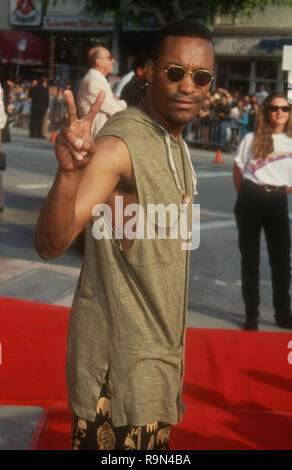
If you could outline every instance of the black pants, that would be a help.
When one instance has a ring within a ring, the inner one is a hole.
[[[32,114],[31,115],[29,127],[29,133],[30,137],[35,137],[39,138],[42,137],[42,127],[45,113],[44,111],[38,112],[34,111],[30,113]]]
[[[285,192],[276,191],[268,192],[256,185],[244,181],[239,190],[235,208],[235,213],[239,236],[239,245],[241,256],[242,292],[247,318],[256,318],[259,314],[259,305],[260,301],[259,286],[260,241],[261,227],[265,233],[272,276],[273,302],[276,319],[285,317],[290,314],[290,297],[289,293],[290,281],[290,232],[287,199]]]

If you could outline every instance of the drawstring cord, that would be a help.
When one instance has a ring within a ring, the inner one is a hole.
[[[169,134],[161,125],[160,128],[164,131],[165,137],[165,141],[167,150],[167,154],[170,166],[173,173],[174,178],[178,191],[183,194],[183,189],[181,186],[177,170],[172,152],[171,147],[170,135]],[[196,188],[197,178],[195,174],[191,160],[190,153],[187,145],[183,139],[183,141],[184,145],[189,164],[191,171],[192,180],[193,188],[193,195],[197,194]]]

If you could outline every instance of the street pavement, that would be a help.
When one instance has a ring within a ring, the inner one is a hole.
[[[28,131],[24,129],[12,128],[12,143],[2,144],[8,158],[8,169],[3,175],[5,194],[5,208],[0,220],[0,296],[9,297],[70,307],[82,262],[82,256],[75,242],[60,258],[49,261],[43,261],[34,250],[34,232],[38,214],[44,199],[52,184],[57,166],[54,156],[54,144],[48,140],[28,138]],[[189,308],[187,325],[199,328],[217,328],[236,329],[240,328],[244,319],[240,285],[240,263],[237,245],[237,234],[233,212],[235,193],[232,182],[233,157],[229,154],[222,153],[222,164],[214,164],[215,152],[191,148],[191,157],[197,173],[199,193],[196,201],[201,207],[201,240],[199,249],[191,253]],[[0,411],[0,449],[27,449],[30,440],[42,411],[40,407],[21,407],[1,406]],[[266,251],[262,242],[261,265],[261,320],[258,329],[270,331],[284,331],[275,327],[273,316],[270,275]]]

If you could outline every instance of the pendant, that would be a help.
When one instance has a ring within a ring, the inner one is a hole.
[[[182,197],[181,212],[185,212],[186,210],[186,209],[191,202],[192,201],[192,197],[188,195],[187,195],[184,193],[182,193]]]

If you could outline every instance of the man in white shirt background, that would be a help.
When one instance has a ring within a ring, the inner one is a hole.
[[[88,112],[92,105],[95,101],[98,93],[103,89],[105,92],[105,98],[101,107],[100,111],[96,116],[93,122],[92,129],[93,136],[95,136],[110,116],[126,108],[127,106],[126,102],[117,98],[113,93],[109,84],[106,78],[110,73],[112,73],[115,61],[109,50],[101,46],[97,46],[90,49],[88,53],[88,57],[90,68],[80,84],[77,101],[78,113],[79,118],[82,119]]]
[[[7,120],[7,116],[5,112],[4,103],[3,99],[4,95],[1,84],[0,85],[0,154],[2,149],[1,136],[1,130],[5,127]],[[4,155],[0,155],[0,205],[0,214],[3,212],[4,208],[4,195],[2,179],[2,173],[1,169],[3,169],[1,165],[2,160],[1,159],[5,159]]]
[[[256,92],[257,100],[257,101],[260,106],[268,95],[268,93],[265,89],[265,85],[263,84],[261,84],[258,91]]]

